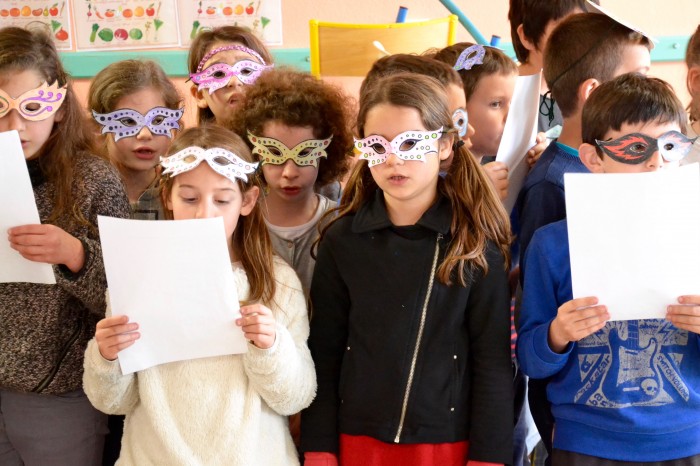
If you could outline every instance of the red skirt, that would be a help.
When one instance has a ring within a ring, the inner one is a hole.
[[[468,441],[464,441],[449,443],[427,444],[404,444],[386,443],[367,436],[359,436],[340,434],[340,466],[392,466],[396,465],[409,466],[465,466],[467,462],[468,446]]]

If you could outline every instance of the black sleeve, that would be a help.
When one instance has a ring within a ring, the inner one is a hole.
[[[473,460],[508,464],[512,463],[513,405],[513,372],[510,348],[510,296],[504,257],[491,243],[487,249],[488,273],[478,272],[475,276],[467,306],[469,326],[470,355],[470,386],[471,390],[470,411],[469,458]]]
[[[334,246],[332,228],[320,244],[310,291],[312,311],[310,326],[309,346],[315,365],[318,385],[316,397],[311,406],[302,412],[301,433],[301,450],[311,452],[338,452],[339,433],[338,428],[338,412],[340,404],[339,391],[339,381],[342,362],[348,336],[348,313],[350,305],[349,292],[339,271],[335,255],[338,250]]]

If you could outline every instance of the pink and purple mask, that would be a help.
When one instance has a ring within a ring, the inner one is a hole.
[[[426,162],[426,154],[439,152],[439,143],[440,137],[443,132],[442,127],[435,131],[408,131],[400,134],[390,141],[379,135],[371,135],[362,139],[355,139],[355,147],[363,154],[359,157],[368,161],[370,167],[386,162],[388,155],[392,153],[402,160],[411,161],[411,160]]]
[[[318,161],[320,157],[327,158],[326,150],[332,139],[332,135],[326,139],[314,139],[303,141],[292,148],[287,147],[285,144],[274,138],[259,137],[248,131],[247,135],[249,140],[254,146],[253,153],[259,155],[263,165],[267,164],[278,165],[284,164],[287,160],[291,160],[298,166],[311,166],[318,167]]]
[[[0,118],[4,117],[13,109],[17,110],[20,115],[25,119],[31,121],[39,121],[44,120],[55,114],[59,109],[66,95],[66,86],[59,87],[57,82],[50,85],[45,83],[34,89],[28,91],[16,98],[11,97],[4,91],[0,88]]]
[[[651,137],[641,133],[631,133],[613,140],[605,141],[596,140],[596,144],[601,148],[604,153],[617,162],[634,165],[643,163],[650,159],[657,150],[666,162],[676,162],[681,160],[689,153],[696,138],[690,138],[677,131],[669,131],[656,138]]]
[[[164,107],[155,107],[150,110],[144,115],[135,110],[129,109],[119,109],[109,113],[101,114],[93,111],[93,117],[102,127],[101,134],[113,133],[115,142],[122,138],[131,137],[138,135],[144,127],[148,127],[151,133],[155,135],[161,135],[172,138],[171,130],[178,130],[180,127],[178,122],[183,115],[184,109],[175,110]]]
[[[190,74],[190,78],[194,83],[198,85],[198,90],[208,89],[210,94],[228,85],[230,81],[234,76],[241,82],[246,85],[252,85],[258,78],[262,72],[273,67],[273,65],[267,65],[260,55],[250,48],[240,45],[232,45],[216,48],[204,56],[200,62],[196,73]],[[204,65],[210,58],[216,54],[228,50],[235,50],[242,51],[256,58],[259,62],[246,59],[242,59],[231,65],[224,63],[215,63],[204,69],[202,69]]]
[[[216,172],[234,182],[238,179],[247,182],[247,175],[255,172],[257,168],[258,164],[245,161],[235,154],[223,148],[214,148],[206,149],[196,146],[190,146],[168,157],[161,157],[161,164],[164,169],[162,173],[164,175],[176,176],[182,173],[192,170],[204,161]]]

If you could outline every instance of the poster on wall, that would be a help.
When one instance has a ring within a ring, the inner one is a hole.
[[[282,45],[282,29],[281,0],[177,0],[180,25],[180,42],[183,47],[188,47],[198,32],[225,25],[234,25],[247,27],[254,31],[267,45]]]
[[[135,49],[144,48],[171,47],[179,45],[179,36],[175,0],[74,0],[76,32],[76,49],[81,50]]]
[[[70,6],[68,0],[1,0],[0,5],[0,27],[14,26],[29,29],[41,29],[50,34],[59,50],[71,50],[72,42],[70,22]]]

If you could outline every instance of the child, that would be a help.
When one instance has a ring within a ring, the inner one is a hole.
[[[243,96],[244,87],[253,83],[262,72],[272,67],[272,58],[264,43],[247,28],[235,26],[223,26],[199,33],[191,44],[188,59],[188,67],[192,83],[191,92],[196,101],[198,109],[198,120],[200,124],[213,121],[222,124],[230,119]]]
[[[177,175],[164,179],[163,201],[169,215],[176,220],[223,216],[238,294],[244,303],[241,308],[242,317],[236,321],[249,341],[248,353],[168,363],[123,376],[116,360],[120,351],[139,339],[138,324],[129,320],[127,315],[110,316],[100,321],[86,351],[84,385],[92,403],[103,412],[126,414],[120,464],[195,464],[258,465],[299,464],[288,428],[286,416],[307,406],[313,400],[316,385],[313,364],[307,347],[308,323],[304,294],[292,269],[274,255],[257,202],[259,191],[255,175],[242,168],[229,170],[227,175],[218,174],[223,160],[234,167],[252,163],[252,157],[244,142],[228,130],[214,126],[186,129],[172,145],[169,156],[161,161],[166,175],[177,167]]]
[[[581,144],[581,113],[584,102],[599,84],[625,73],[635,71],[646,73],[650,65],[650,41],[641,34],[605,15],[592,13],[581,13],[566,18],[552,32],[545,50],[543,75],[554,99],[558,102],[563,116],[563,126],[559,138],[550,144],[527,176],[519,194],[513,213],[519,226],[518,239],[520,257],[526,257],[527,247],[535,231],[542,226],[565,218],[564,174],[568,172],[584,173],[589,171],[579,158],[577,149]],[[546,380],[531,380],[528,385],[528,399],[533,418],[547,451],[551,453],[551,438],[552,420],[545,394]],[[521,261],[521,286],[526,279]]]
[[[164,217],[157,184],[159,178],[157,168],[161,156],[165,155],[179,124],[183,111],[180,107],[181,99],[177,91],[160,66],[153,61],[125,60],[110,65],[99,72],[92,81],[89,92],[88,105],[103,135],[101,141],[102,152],[111,159],[122,175],[132,209],[132,218],[158,220]]]
[[[686,54],[686,64],[688,68],[687,81],[687,87],[691,96],[691,100],[688,106],[689,119],[688,136],[695,137],[700,135],[700,24],[695,32],[691,37],[688,44]],[[682,163],[692,163],[700,161],[700,137],[695,142],[689,155],[684,159]]]
[[[652,465],[675,466],[700,464],[700,437],[696,428],[700,422],[700,380],[698,376],[700,318],[692,313],[700,303],[700,296],[681,296],[678,304],[670,304],[666,319],[635,320],[610,322],[606,307],[595,296],[572,299],[571,277],[566,219],[543,227],[537,231],[526,254],[523,306],[518,344],[518,358],[524,371],[531,377],[552,377],[547,390],[555,420],[553,464],[570,466],[589,465]],[[649,143],[623,142],[629,134],[641,133],[658,145],[658,138],[672,131],[685,131],[685,115],[681,104],[665,81],[636,74],[627,74],[601,85],[586,102],[582,114],[583,142],[578,152],[585,166],[594,173],[620,173],[652,171],[679,164],[664,158],[657,148],[649,150]],[[608,141],[619,144],[626,155],[639,159],[640,152],[646,152],[643,160],[629,161],[606,148]],[[658,343],[659,347],[651,361],[646,351],[632,348],[642,340]],[[644,390],[644,385],[635,388],[626,383],[637,376],[656,384],[657,390]],[[625,369],[613,362],[620,356],[626,357]],[[583,368],[592,361],[593,368]],[[595,372],[599,377],[585,377]],[[676,133],[679,141],[686,138]]]
[[[543,55],[551,32],[559,23],[572,14],[586,12],[586,0],[510,0],[510,6],[508,15],[512,41],[517,58],[520,63],[519,70],[520,75],[532,75],[538,73],[543,67]],[[538,121],[538,131],[545,132],[563,124],[561,110],[547,94],[548,90],[546,80],[541,80],[541,110]]]
[[[435,59],[445,63],[457,70],[461,80],[466,100],[466,109],[475,132],[472,138],[473,145],[471,151],[483,165],[492,180],[499,189],[501,199],[507,198],[508,180],[508,168],[506,164],[495,161],[518,76],[516,64],[500,50],[492,47],[485,47],[466,42],[462,42],[442,49],[434,55]],[[536,145],[527,152],[528,162],[532,165],[545,148],[543,135],[539,135]]]
[[[85,346],[93,334],[95,323],[104,315],[106,283],[97,228],[97,216],[129,217],[129,205],[117,173],[107,162],[92,155],[91,136],[71,84],[51,38],[41,32],[9,27],[0,29],[0,132],[18,130],[42,224],[12,227],[7,233],[10,245],[26,259],[55,265],[56,284],[0,283],[0,404],[0,464],[99,464],[106,429],[106,417],[92,407],[82,390],[82,368]]]
[[[350,112],[348,99],[341,91],[307,74],[289,70],[275,70],[266,73],[250,88],[235,115],[232,125],[240,137],[246,137],[255,157],[261,162],[265,186],[265,194],[260,203],[275,251],[295,269],[307,294],[310,287],[315,261],[311,254],[311,247],[318,237],[318,224],[324,214],[335,207],[335,203],[314,190],[342,179],[348,169],[352,152],[352,138],[348,126]]]
[[[474,158],[462,147],[458,147],[445,177],[438,176],[440,161],[450,157],[456,134],[444,90],[435,79],[407,72],[381,78],[362,96],[356,125],[360,138],[355,145],[362,153],[342,197],[338,215],[322,234],[310,293],[314,312],[310,342],[319,380],[318,398],[302,415],[302,448],[306,453],[306,465],[339,463],[346,466],[477,464],[481,461],[502,464],[511,462],[512,405],[508,294],[506,267],[509,241],[508,217]]]

